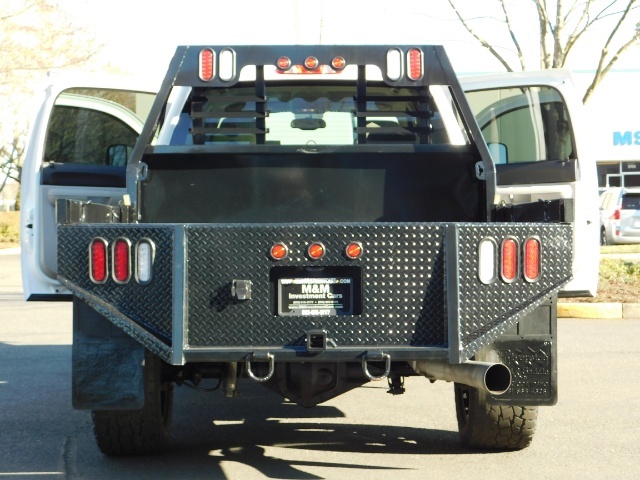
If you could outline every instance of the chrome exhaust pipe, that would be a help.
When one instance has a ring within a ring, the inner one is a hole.
[[[421,360],[412,362],[414,370],[418,373],[434,380],[441,380],[459,383],[483,390],[493,395],[500,395],[505,393],[509,389],[512,379],[511,373],[509,368],[503,364],[499,363],[470,361],[460,364],[452,364],[442,361]]]

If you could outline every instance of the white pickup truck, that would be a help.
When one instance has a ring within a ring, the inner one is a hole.
[[[566,71],[457,79],[442,47],[425,45],[359,46],[187,46],[178,48],[161,87],[121,84],[105,79],[50,85],[34,126],[23,171],[23,285],[28,300],[74,300],[73,399],[75,408],[92,410],[98,447],[108,455],[156,452],[168,446],[174,383],[196,387],[212,378],[229,398],[236,395],[239,381],[247,376],[303,406],[311,407],[370,381],[387,379],[390,393],[401,394],[406,376],[453,381],[462,443],[472,448],[521,449],[532,440],[539,405],[553,405],[557,399],[556,297],[594,294],[597,282],[598,221],[595,165],[580,131],[580,107]]]

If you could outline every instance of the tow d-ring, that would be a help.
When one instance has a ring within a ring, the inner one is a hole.
[[[253,353],[247,356],[246,363],[247,372],[250,378],[258,382],[265,382],[269,380],[273,375],[275,367],[274,355],[268,352],[264,353]],[[256,361],[268,361],[269,365],[269,370],[266,376],[262,377],[257,376],[253,373],[251,365],[251,361],[252,357]]]
[[[364,374],[368,379],[374,381],[378,381],[388,377],[391,367],[391,358],[389,354],[380,353],[382,354],[370,356],[364,355],[362,358],[362,366]],[[385,363],[385,372],[380,376],[374,376],[369,372],[367,362],[370,361],[379,361],[384,359]]]

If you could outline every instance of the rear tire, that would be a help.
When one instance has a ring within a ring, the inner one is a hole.
[[[600,238],[600,244],[603,245],[608,245],[609,243],[608,239],[607,238],[606,230],[603,228],[601,229]]]
[[[462,442],[466,447],[474,449],[517,450],[526,448],[532,441],[536,426],[538,407],[522,406],[500,406],[487,404],[485,395],[474,388],[456,383],[454,387],[456,408],[459,432]]]
[[[146,352],[145,357],[144,380],[144,407],[139,410],[97,410],[92,412],[96,442],[102,453],[112,456],[136,455],[156,453],[166,449],[169,443],[172,418],[173,392],[173,384],[163,378],[162,367],[162,361],[150,352]]]

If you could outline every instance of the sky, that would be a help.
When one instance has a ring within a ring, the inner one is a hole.
[[[351,0],[273,0],[269,1],[241,0],[226,1],[184,0],[173,2],[142,0],[111,0],[107,2],[92,0],[58,0],[59,4],[73,13],[76,21],[94,31],[97,37],[108,41],[103,55],[115,65],[132,72],[163,72],[176,46],[182,44],[372,44],[405,43],[444,44],[457,72],[489,72],[502,71],[502,66],[463,29],[446,0],[413,1]],[[483,0],[457,0],[466,15],[473,17],[491,44],[507,45],[504,25],[491,18],[500,14],[489,9],[498,2]],[[602,47],[602,35],[609,30],[604,23],[602,32],[596,32],[583,40],[582,49],[570,58],[570,67],[574,69],[593,69]],[[538,38],[533,1],[515,0],[517,7],[510,10],[520,39]],[[530,69],[536,69],[538,64],[537,44],[529,45],[523,44]],[[627,56],[620,68],[640,69],[640,48],[636,54]],[[509,47],[500,49],[501,54],[513,57],[514,53]]]

